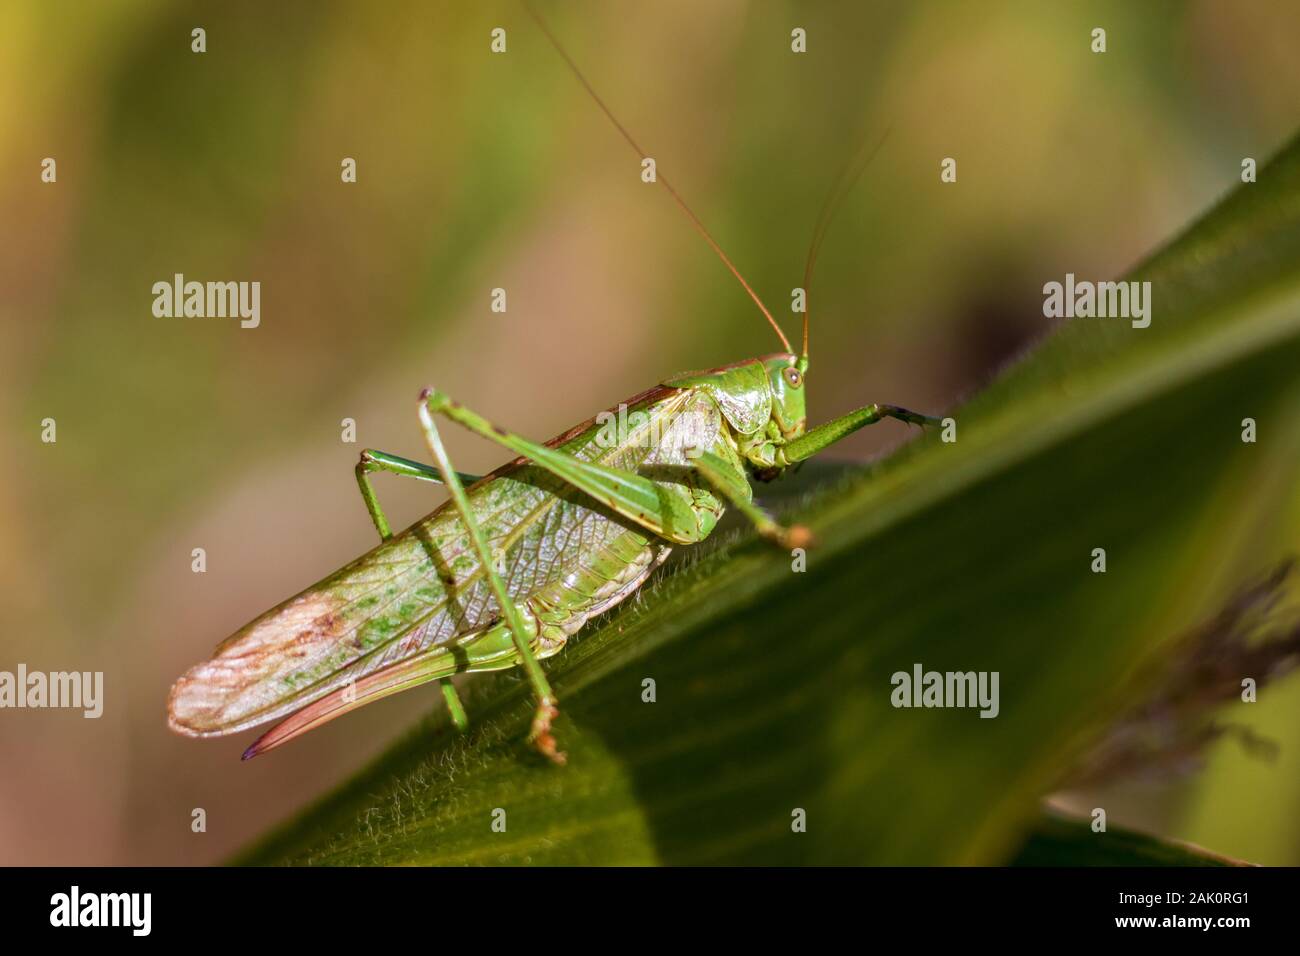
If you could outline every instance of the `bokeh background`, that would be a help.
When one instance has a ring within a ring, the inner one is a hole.
[[[423,458],[414,397],[429,382],[518,431],[545,438],[671,374],[775,350],[762,318],[660,189],[641,183],[638,163],[516,3],[212,2],[8,0],[0,19],[0,423],[9,466],[0,471],[0,669],[103,670],[107,709],[98,722],[60,711],[0,711],[0,863],[204,863],[218,861],[365,763],[437,701],[419,690],[364,709],[263,760],[238,761],[252,734],[215,742],[183,740],[165,730],[164,698],[172,680],[239,625],[374,545],[351,469],[362,446]],[[812,416],[818,420],[874,399],[934,410],[951,407],[1047,330],[1041,285],[1068,272],[1096,279],[1118,275],[1237,183],[1242,156],[1265,160],[1300,124],[1300,5],[1263,2],[1038,3],[618,2],[541,4],[571,53],[786,325],[816,212],[834,176],[862,138],[893,133],[829,233],[814,286]],[[1282,747],[1270,763],[1225,740],[1196,774],[1134,783],[1109,799],[1110,818],[1265,863],[1300,863],[1300,681],[1255,726]],[[179,272],[195,280],[260,280],[262,326],[244,331],[231,319],[155,319],[150,286]],[[378,478],[393,526],[406,526],[442,499],[430,485]],[[462,471],[488,470],[506,457],[492,445],[449,431],[448,445]],[[866,459],[906,437],[892,423],[856,435],[837,454]],[[489,53],[489,30],[507,28],[508,54]],[[790,53],[792,27],[807,29],[810,53]],[[939,161],[958,159],[958,183],[940,184]],[[40,443],[42,418],[57,419],[58,443]],[[491,288],[508,289],[508,312],[490,311]],[[1089,32],[1108,30],[1108,53],[1091,53]],[[342,158],[357,159],[358,183],[340,182]],[[39,181],[44,157],[57,158],[58,183]],[[207,549],[207,573],[191,573],[192,548]],[[356,419],[357,445],[341,442],[341,419]],[[207,30],[207,53],[190,52],[193,27]],[[194,807],[207,810],[207,833],[190,832]]]

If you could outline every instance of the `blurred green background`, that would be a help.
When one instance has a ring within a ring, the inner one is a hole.
[[[0,7],[0,231],[0,421],[11,466],[0,473],[0,669],[104,670],[107,708],[98,722],[57,710],[0,712],[0,863],[197,863],[217,861],[358,768],[436,702],[418,690],[365,709],[264,760],[238,763],[249,737],[198,743],[166,732],[163,703],[172,679],[245,621],[371,547],[375,538],[351,474],[361,446],[423,458],[413,401],[428,382],[521,432],[544,438],[674,373],[775,350],[771,331],[661,190],[641,183],[639,164],[516,3],[18,2]],[[860,139],[893,131],[826,240],[815,285],[811,414],[817,421],[873,399],[933,410],[951,407],[1047,330],[1040,287],[1069,271],[1094,280],[1118,275],[1236,183],[1242,156],[1265,160],[1298,125],[1300,6],[1269,3],[615,3],[541,4],[568,49],[794,335],[789,308],[821,197]],[[1111,819],[1265,863],[1300,863],[1294,807],[1300,792],[1300,683],[1255,709],[1254,729],[1283,745],[1274,762],[1247,757],[1233,740],[1216,746],[1201,773],[1131,783],[1106,797]],[[151,285],[180,271],[193,280],[260,280],[262,326],[244,331],[231,319],[155,319]],[[441,499],[428,485],[379,479],[381,497],[395,526],[406,526]],[[462,471],[488,470],[505,458],[495,446],[449,431],[448,445]],[[862,459],[902,440],[901,425],[859,433],[837,452]],[[489,30],[507,28],[509,53],[489,54]],[[957,158],[958,183],[940,184],[939,161]],[[789,52],[794,26],[808,30],[809,54]],[[1108,29],[1108,53],[1089,52],[1093,27]],[[40,443],[42,418],[58,420],[58,444]],[[491,288],[508,289],[508,313],[490,311]],[[340,183],[342,158],[357,159],[358,183]],[[58,183],[40,182],[40,161],[57,159]],[[357,420],[357,445],[340,441],[340,420]],[[192,548],[207,549],[208,572],[191,573]],[[207,30],[207,53],[190,52],[193,27]],[[194,807],[207,810],[207,833],[190,832]]]

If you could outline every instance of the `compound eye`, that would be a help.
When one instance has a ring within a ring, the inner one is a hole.
[[[798,389],[802,384],[802,377],[798,369],[791,366],[783,369],[782,373],[788,385],[792,388]]]

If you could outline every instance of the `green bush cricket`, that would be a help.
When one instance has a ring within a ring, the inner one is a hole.
[[[783,548],[807,547],[812,537],[802,526],[782,527],[753,503],[750,478],[766,482],[867,424],[889,417],[912,424],[939,424],[937,419],[891,405],[871,404],[807,431],[806,424],[809,313],[805,303],[802,351],[797,355],[775,319],[666,178],[657,177],[760,309],[782,342],[783,351],[709,370],[675,376],[541,445],[511,434],[430,387],[420,393],[417,412],[435,467],[373,450],[364,451],[355,470],[359,489],[382,542],[371,551],[246,625],[175,682],[168,700],[169,726],[182,735],[202,737],[232,734],[279,718],[243,755],[256,756],[366,703],[430,682],[439,683],[456,727],[464,729],[467,718],[449,677],[459,673],[522,667],[538,703],[528,740],[557,764],[565,760],[551,731],[558,704],[539,661],[556,653],[587,621],[634,594],[677,545],[694,545],[708,536],[727,507],[736,508],[763,537]],[[447,485],[450,500],[404,531],[393,534],[369,479],[379,471]],[[435,417],[446,418],[508,449],[518,457],[483,478],[456,473],[440,437]],[[841,174],[819,216],[805,269],[805,296],[817,252],[836,207],[866,165],[862,162],[853,176]],[[541,29],[640,158],[646,156],[535,13]]]

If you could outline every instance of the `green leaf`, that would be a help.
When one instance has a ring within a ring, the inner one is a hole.
[[[1241,862],[1217,855],[1193,845],[1162,840],[1136,831],[1108,826],[1104,832],[1093,832],[1090,821],[1048,812],[1042,817],[1012,861],[1012,865],[1031,867],[1072,866],[1186,866],[1213,867],[1245,865]]]
[[[1010,858],[1039,820],[1039,802],[1126,701],[1117,688],[1289,546],[1272,517],[1295,485],[1300,408],[1294,386],[1300,362],[1300,143],[1294,142],[1264,170],[1128,278],[1152,282],[1152,323],[1140,329],[1121,319],[1074,319],[957,413],[957,442],[930,433],[878,465],[829,480],[787,512],[809,523],[821,539],[804,573],[794,573],[790,557],[737,532],[701,557],[687,556],[632,603],[591,626],[548,666],[564,708],[557,732],[571,759],[564,770],[542,764],[522,743],[531,706],[513,673],[474,682],[468,705],[476,729],[466,739],[453,739],[440,715],[401,741],[365,772],[242,857],[244,863],[877,863],[934,864],[1002,862]],[[990,720],[971,709],[894,708],[891,674],[925,670],[999,672],[1000,711]],[[1261,440],[1242,443],[1242,419],[1257,421]],[[1105,548],[1106,573],[1091,572],[1095,548]],[[646,678],[655,680],[656,702],[641,700]],[[495,809],[505,810],[505,833],[492,830]],[[799,810],[806,814],[806,832],[793,832]]]

